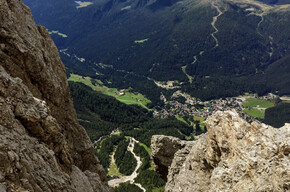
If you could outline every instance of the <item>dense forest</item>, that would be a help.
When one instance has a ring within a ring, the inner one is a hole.
[[[79,83],[69,82],[71,93],[77,113],[80,124],[84,126],[87,130],[92,140],[97,140],[100,136],[107,135],[113,130],[120,126],[126,126],[126,124],[135,123],[141,123],[147,121],[151,118],[152,114],[145,109],[135,105],[127,105],[118,101],[114,98],[92,90],[91,88],[83,84]]]
[[[138,143],[136,143],[134,149],[134,153],[141,158],[142,164],[138,171],[143,171],[149,169],[151,166],[151,161],[150,156],[144,147],[142,146]]]
[[[133,184],[130,184],[128,181],[127,183],[123,183],[119,185],[121,186],[115,188],[114,191],[115,192],[143,192],[143,190],[142,190],[137,186]]]
[[[102,137],[97,143],[96,148],[96,153],[101,163],[107,172],[110,166],[112,154],[115,150],[114,158],[119,172],[125,175],[129,175],[134,171],[137,162],[132,153],[127,150],[129,142],[128,136],[133,137],[150,148],[150,144],[152,135],[160,134],[173,136],[184,139],[194,133],[193,127],[173,117],[166,119],[154,119],[152,116],[152,112],[134,105],[127,105],[120,102],[114,98],[92,90],[90,87],[80,83],[69,82],[71,92],[77,113],[79,121],[86,129],[92,141],[95,141]],[[151,170],[151,160],[148,151],[140,144],[136,143],[134,149],[134,153],[141,157],[142,165],[138,171],[139,174],[135,181],[141,184],[145,187],[147,191],[164,191],[164,186],[165,182],[160,178],[158,174]],[[114,191],[120,191],[124,190],[129,192],[138,191],[135,185],[127,184],[122,184]],[[118,130],[117,134],[110,135],[110,132]]]
[[[150,140],[152,135],[157,134],[162,134],[174,136],[183,139],[194,131],[192,127],[180,121],[173,117],[168,119],[154,119],[152,116],[152,112],[135,105],[127,105],[120,102],[114,98],[92,90],[90,87],[80,83],[69,82],[71,93],[80,123],[86,128],[92,141],[96,140],[100,137],[108,134],[117,128],[122,131],[121,136],[125,135],[134,137],[149,146],[150,146]]]
[[[62,1],[44,0],[23,0],[31,8],[36,22],[47,27],[59,50],[67,69],[67,75],[73,73],[99,80],[106,86],[112,88],[125,89],[130,88],[134,91],[142,94],[152,101],[148,105],[149,110],[133,105],[125,105],[114,98],[95,91],[83,84],[69,82],[70,87],[79,122],[86,130],[91,140],[95,143],[96,153],[107,172],[110,166],[113,151],[119,173],[130,176],[136,166],[136,161],[131,152],[127,152],[128,142],[128,137],[133,137],[142,143],[135,145],[134,152],[141,157],[142,163],[136,182],[140,183],[150,192],[164,191],[164,182],[155,171],[150,170],[151,162],[149,154],[143,144],[149,147],[152,135],[160,134],[173,136],[182,139],[191,139],[207,130],[199,121],[185,117],[183,122],[173,117],[166,119],[153,119],[152,114],[153,108],[162,109],[164,104],[160,99],[161,94],[168,98],[178,89],[204,101],[219,98],[236,96],[246,93],[256,93],[260,95],[270,92],[280,95],[290,95],[289,83],[290,40],[289,26],[290,10],[278,6],[290,2],[290,0],[258,0],[268,4],[266,9],[257,6],[258,2],[244,1],[159,0],[155,1],[143,0],[94,0],[92,4],[84,8],[76,8],[76,1],[66,0]],[[278,106],[266,109],[264,122],[278,128],[290,120],[290,103],[279,103]],[[124,183],[114,190],[120,192],[142,191],[136,186],[129,183]],[[155,81],[161,81],[165,83],[170,80],[174,80],[179,88],[167,89],[158,87]],[[269,5],[275,5],[272,9]]]
[[[114,157],[116,163],[119,169],[119,172],[125,175],[129,175],[134,171],[136,166],[137,166],[137,162],[132,153],[126,150],[128,146],[129,142],[130,141],[124,140],[119,143],[116,151]]]
[[[145,191],[152,192],[156,187],[158,192],[158,188],[161,188],[160,191],[163,191],[162,188],[163,187],[165,186],[165,182],[157,173],[152,170],[143,170],[145,171],[141,171],[135,181],[138,183],[139,183],[147,190]],[[157,190],[154,190],[155,192]]]
[[[52,30],[58,30],[67,35],[66,39],[56,34],[51,34],[60,51],[61,57],[67,68],[68,73],[75,73],[101,80],[108,86],[119,88],[125,88],[132,87],[134,91],[140,92],[152,101],[149,108],[163,104],[159,100],[161,92],[166,96],[171,91],[156,86],[153,80],[163,81],[176,80],[180,83],[181,89],[195,97],[205,100],[230,96],[236,96],[245,92],[263,94],[269,92],[285,95],[290,94],[289,81],[289,61],[290,57],[289,30],[289,21],[290,13],[287,9],[277,8],[279,4],[287,4],[290,0],[259,0],[263,2],[275,5],[271,10],[260,15],[264,10],[252,5],[250,1],[236,3],[232,1],[224,2],[219,6],[222,13],[214,24],[218,31],[215,35],[217,42],[212,36],[214,29],[212,25],[213,17],[217,15],[217,9],[211,5],[211,1],[203,6],[199,6],[199,1],[183,0],[184,4],[173,1],[144,1],[140,0],[122,1],[107,0],[96,2],[84,9],[76,9],[76,3],[72,1],[61,1],[55,2],[51,0],[25,0],[26,5],[30,6],[37,22]],[[192,83],[188,83],[188,78],[181,68],[187,66],[185,70],[193,79]],[[254,13],[248,10],[252,7],[256,7]],[[127,7],[131,9],[123,10],[119,7]]]
[[[99,146],[97,146],[97,152],[96,152],[99,159],[101,163],[105,169],[106,170],[109,168],[110,164],[110,155],[114,149],[114,146],[118,145],[120,143],[124,142],[124,138],[116,135],[113,135],[109,137],[108,136],[103,139]]]
[[[264,122],[274,127],[279,128],[283,126],[284,126],[285,123],[290,123],[290,103],[279,103],[279,104],[273,107],[266,109],[265,114]]]

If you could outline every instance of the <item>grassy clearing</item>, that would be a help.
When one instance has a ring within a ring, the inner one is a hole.
[[[150,151],[152,150],[143,143],[139,142],[140,145],[143,146],[150,156],[151,156],[152,151]]]
[[[121,8],[121,11],[127,10],[131,9],[131,6],[128,6]]]
[[[148,37],[147,39],[137,40],[134,41],[134,43],[143,43],[147,41],[148,41]]]
[[[243,106],[246,107],[255,107],[266,108],[273,107],[274,105],[274,103],[269,101],[256,98],[247,98],[246,101],[243,102]]]
[[[193,116],[194,121],[198,121],[203,122],[205,121],[205,117],[197,116]]]
[[[114,152],[110,155],[111,161],[110,167],[108,173],[108,175],[114,175],[121,176],[125,176],[125,175],[120,173],[118,168],[114,160],[112,159],[115,157],[113,157],[117,148],[117,146],[114,147]]]
[[[265,110],[253,109],[244,109],[243,112],[253,117],[258,118],[264,118],[265,114]]]
[[[200,122],[200,127],[202,131],[205,131],[205,123],[203,121],[201,124]]]
[[[115,163],[111,163],[108,173],[108,175],[114,175],[123,176],[119,171],[116,164]]]
[[[95,152],[99,153],[101,149],[102,143],[105,142],[103,141],[107,139],[107,137],[104,137],[98,142],[97,147],[97,151]]]
[[[189,125],[187,121],[184,120],[182,116],[176,115],[175,118],[180,121],[188,125]]]
[[[62,33],[58,33],[58,35],[64,37],[62,38],[67,38],[68,36],[67,35]]]
[[[176,119],[185,123],[190,126],[193,126],[194,129],[196,129],[195,122],[193,121],[199,121],[199,125],[201,130],[204,131],[205,129],[205,117],[197,116],[190,116],[192,117],[188,118],[188,122],[186,121],[185,120],[182,116],[177,116],[179,115],[175,116]],[[186,141],[187,140],[193,140],[191,139],[195,137],[194,133],[193,133],[189,136],[185,135],[179,130],[176,130],[181,134],[185,136]]]
[[[193,116],[193,120],[195,121],[199,121],[200,123],[199,124],[202,131],[206,130],[205,129],[205,119],[206,121],[205,117],[197,116]]]
[[[53,31],[49,31],[49,34],[55,34],[60,36],[64,38],[65,38],[69,37],[65,34],[58,32],[60,31],[54,30]]]
[[[151,158],[151,153],[152,153],[151,149],[148,147],[143,143],[139,142],[140,145],[143,146],[148,153]],[[150,164],[151,165],[149,169],[150,170],[154,170],[154,165],[152,160],[151,159]]]
[[[73,74],[72,73],[69,79],[68,78],[69,81],[78,82],[82,83],[92,88],[93,90],[101,92],[106,95],[115,97],[119,101],[129,105],[135,104],[140,106],[149,110],[146,106],[147,104],[151,102],[151,101],[139,93],[135,93],[131,92],[131,89],[118,90],[117,88],[109,88],[104,85],[103,84],[100,80],[93,79],[89,77],[84,77],[79,75]]]
[[[188,121],[190,122],[188,122],[181,116],[176,115],[175,118],[180,121],[188,125],[189,126],[193,126],[193,129],[195,129],[194,122],[191,120],[193,120],[193,116],[192,118],[188,118]],[[184,135],[185,139],[188,140],[192,140],[194,137],[194,132],[189,136],[186,135],[181,132],[180,130],[176,129],[181,135]]]

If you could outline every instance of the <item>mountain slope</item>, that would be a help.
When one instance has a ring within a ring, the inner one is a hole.
[[[262,93],[269,91],[280,91],[284,94],[290,93],[289,88],[269,84],[264,74],[266,70],[272,70],[268,67],[278,60],[284,58],[290,53],[289,42],[289,27],[290,13],[288,5],[268,5],[254,0],[244,1],[229,0],[225,1],[193,0],[168,1],[158,0],[133,0],[123,1],[114,0],[92,1],[92,4],[84,8],[76,8],[77,4],[71,1],[59,2],[53,6],[50,1],[45,2],[33,0],[25,2],[31,7],[37,22],[46,26],[50,31],[55,30],[67,35],[64,39],[61,35],[51,34],[63,56],[64,61],[70,70],[99,78],[112,79],[112,71],[123,71],[122,77],[118,77],[119,82],[127,81],[123,85],[131,83],[134,88],[138,87],[128,73],[144,78],[142,81],[158,80],[160,81],[177,80],[185,90],[195,90],[207,94],[202,82],[219,82],[224,81],[233,84],[230,88],[234,95],[237,86],[239,92],[251,91]],[[215,83],[213,87],[222,88],[226,83]],[[279,81],[280,77],[275,75],[274,80]],[[240,88],[240,84],[245,84],[245,88]],[[107,67],[100,67],[99,62]],[[210,92],[214,90],[209,86]],[[283,75],[287,75],[282,70]]]
[[[46,29],[35,25],[30,10],[19,0],[5,1],[0,1],[0,43],[1,47],[0,54],[0,115],[0,154],[1,158],[0,169],[0,191],[83,191],[111,191],[106,182],[105,172],[94,154],[94,150],[84,129],[78,124],[70,95],[64,66],[60,59],[58,52]]]

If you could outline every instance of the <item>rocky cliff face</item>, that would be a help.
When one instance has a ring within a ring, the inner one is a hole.
[[[226,112],[218,112],[209,118],[206,122],[208,132],[198,138],[194,141],[186,142],[170,137],[160,136],[154,136],[151,143],[152,151],[152,156],[154,160],[156,169],[159,170],[161,166],[163,171],[166,166],[168,169],[166,192],[187,192],[220,191],[224,192],[229,191],[249,192],[266,191],[290,191],[290,125],[288,124],[278,130],[264,124],[260,124],[256,122],[249,124],[240,118],[236,112],[228,111]],[[159,172],[164,174],[165,172]]]
[[[78,124],[70,95],[65,73],[65,68],[61,61],[56,48],[48,33],[44,27],[36,26],[29,9],[19,0],[0,0],[0,191],[62,191],[84,191],[88,192],[99,191],[111,191],[107,184],[105,172],[94,154],[94,150],[84,129]]]

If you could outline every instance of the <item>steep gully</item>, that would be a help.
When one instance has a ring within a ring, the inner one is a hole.
[[[214,35],[219,32],[218,28],[216,27],[216,23],[218,19],[218,17],[220,17],[223,13],[217,5],[213,2],[210,4],[216,9],[218,13],[217,15],[213,17],[213,19],[211,23],[211,25],[214,30],[214,31],[215,32],[211,33],[211,37],[215,40],[215,46],[212,48],[214,49],[218,47],[219,45],[219,43],[217,37]],[[192,83],[192,82],[194,78],[194,76],[190,76],[186,71],[186,69],[188,65],[185,65],[181,67],[183,72],[187,77],[188,78],[190,83]],[[198,58],[197,60],[197,55],[196,55],[193,57],[194,59],[194,61],[190,64],[193,65],[197,62]],[[201,57],[203,53],[204,53],[204,51],[200,51],[200,55]]]
[[[142,190],[145,192],[146,192],[146,190],[141,184],[137,183],[136,184],[134,180],[138,175],[137,170],[141,167],[142,163],[141,158],[134,153],[134,149],[135,143],[136,143],[140,142],[133,138],[130,138],[130,142],[128,146],[127,150],[132,153],[137,162],[137,165],[133,173],[129,176],[127,176],[116,179],[111,180],[108,182],[109,186],[114,187],[116,187],[120,185],[118,184],[124,183],[129,181],[131,184],[135,184],[137,186]],[[114,158],[114,156],[111,157]]]

